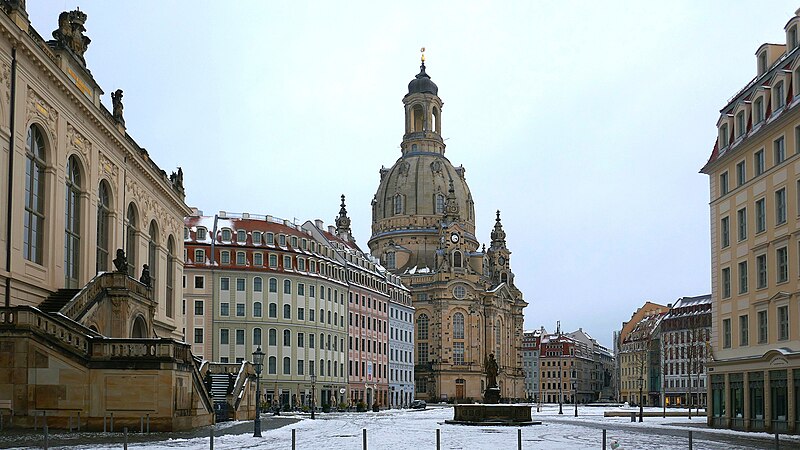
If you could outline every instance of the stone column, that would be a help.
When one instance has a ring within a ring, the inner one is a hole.
[[[744,407],[743,415],[744,429],[749,432],[750,429],[750,404],[749,379],[749,375],[746,370],[743,374],[743,409]]]
[[[770,386],[770,375],[769,370],[764,370],[764,415],[765,431],[770,432],[772,431],[771,391]]]
[[[793,370],[787,368],[787,404],[788,412],[787,419],[788,431],[791,435],[795,433],[795,423],[796,419],[795,412],[795,400],[794,395],[795,383]]]
[[[724,428],[730,428],[732,414],[730,388],[730,374],[725,372],[724,377],[724,391],[723,395],[725,407],[724,414]]]

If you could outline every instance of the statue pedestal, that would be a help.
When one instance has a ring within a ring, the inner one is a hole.
[[[498,404],[500,401],[500,389],[497,387],[492,387],[485,390],[484,395],[484,404]]]

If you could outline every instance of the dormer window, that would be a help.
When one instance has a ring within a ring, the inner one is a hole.
[[[222,241],[226,242],[230,242],[232,238],[232,231],[229,229],[222,229]]]
[[[196,233],[196,240],[200,241],[206,239],[206,232],[207,232],[206,228],[200,227],[198,227]]]
[[[789,47],[789,51],[790,51],[797,47],[798,43],[797,28],[798,27],[794,26],[789,29],[789,30],[787,34],[787,43]]]
[[[785,100],[786,100],[785,96],[784,85],[783,81],[779,81],[781,82],[776,83],[773,89],[774,96],[774,102],[776,106],[775,110],[782,108],[785,104]]]
[[[247,232],[244,230],[238,230],[237,233],[237,242],[240,243],[245,243],[247,238]]]
[[[724,148],[728,146],[730,142],[729,143],[729,139],[728,124],[727,123],[720,125],[719,131],[720,137],[719,135],[720,143],[720,148]]]
[[[188,227],[184,227],[184,239],[186,240],[190,239],[190,234],[189,229]]]
[[[764,74],[767,70],[767,55],[766,50],[758,55],[758,75]]]
[[[261,243],[261,241],[262,233],[258,231],[254,231],[252,234],[252,238],[254,246],[255,245],[260,245]]]
[[[744,111],[740,111],[736,116],[736,133],[737,137],[741,137],[745,132],[745,126],[746,128],[745,121],[745,115]]]
[[[274,234],[272,233],[266,233],[266,243],[269,245],[274,245]]]
[[[281,247],[285,247],[286,245],[286,235],[280,234],[279,237],[279,244]]]
[[[761,123],[764,119],[764,108],[763,97],[758,97],[755,101],[753,105],[753,111],[754,121],[756,124]]]

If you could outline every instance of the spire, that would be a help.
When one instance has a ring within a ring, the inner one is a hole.
[[[493,231],[491,233],[491,249],[506,248],[506,241],[505,243],[506,234],[503,229],[500,217],[500,212],[498,209],[496,213],[497,214],[496,221]]]
[[[451,221],[457,221],[460,219],[459,214],[459,206],[455,195],[454,184],[451,176],[449,179],[449,185],[448,194],[446,198],[445,205],[445,211],[444,216],[447,220],[448,217]]]
[[[336,235],[345,240],[350,241],[355,241],[352,237],[352,232],[350,228],[351,221],[347,214],[346,206],[345,201],[345,196],[343,193],[341,196],[341,202],[339,214],[335,220],[336,228]]]

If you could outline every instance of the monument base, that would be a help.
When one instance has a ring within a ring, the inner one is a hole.
[[[492,387],[484,390],[484,404],[498,404],[500,401],[500,389],[497,387]]]
[[[444,421],[448,424],[475,425],[521,426],[532,425],[540,425],[541,421],[533,421],[531,415],[531,407],[527,405],[503,404],[464,404],[462,405],[454,405],[454,419]]]

